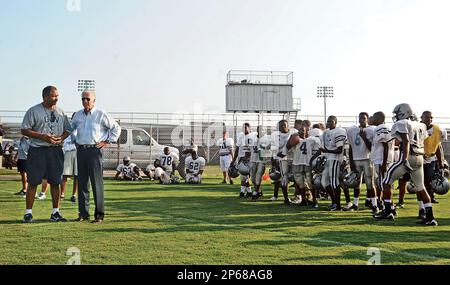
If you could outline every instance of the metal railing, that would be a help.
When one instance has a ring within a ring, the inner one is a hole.
[[[261,71],[239,70],[230,70],[227,75],[227,84],[233,85],[236,84],[259,84],[263,85],[267,84],[274,85],[293,85],[293,72],[289,71]]]

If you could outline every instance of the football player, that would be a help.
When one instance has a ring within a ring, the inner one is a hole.
[[[284,120],[278,121],[278,131],[273,133],[272,140],[273,144],[272,148],[277,154],[273,157],[279,165],[281,176],[281,186],[284,198],[284,204],[289,205],[292,203],[288,197],[288,186],[289,180],[288,176],[289,168],[288,153],[287,144],[291,134],[290,134],[288,125],[288,121]]]
[[[425,218],[421,221],[424,225],[431,226],[437,226],[438,224],[433,214],[431,199],[425,189],[423,170],[424,142],[428,135],[425,125],[416,121],[416,117],[412,109],[409,104],[404,103],[396,106],[393,111],[394,115],[394,124],[391,131],[391,135],[401,141],[400,155],[400,159],[389,168],[383,181],[383,196],[385,204],[385,209],[378,214],[373,215],[375,219],[394,219],[394,208],[392,202],[392,193],[391,189],[394,181],[408,172],[414,185],[413,189],[417,194],[420,200],[424,203],[425,211]]]
[[[256,139],[256,133],[251,132],[251,128],[249,123],[244,123],[243,128],[243,132],[240,132],[237,136],[236,147],[234,155],[231,164],[236,165],[236,160],[238,166],[241,162],[245,163],[249,163],[251,154],[251,147],[253,143]],[[252,196],[252,192],[250,184],[250,175],[240,175],[241,181],[241,188],[240,192],[239,197],[242,198],[246,197],[247,198]]]
[[[195,151],[198,153],[198,144],[197,146],[194,142],[194,138],[192,138],[188,140],[187,144],[184,145],[184,150],[182,151],[182,155],[186,155],[186,158],[190,156],[191,156],[192,152]]]
[[[172,175],[174,175],[177,168],[177,163],[178,165],[179,158],[177,154],[173,152],[171,152],[169,147],[165,147],[162,154],[158,155],[157,159],[155,159],[155,179],[159,179],[160,183],[166,184],[170,184]]]
[[[224,131],[223,132],[223,137],[218,140],[216,144],[219,148],[220,163],[220,167],[223,174],[223,179],[222,183],[226,185],[226,183],[227,176],[231,185],[233,184],[232,178],[228,176],[228,170],[230,166],[231,162],[233,158],[233,151],[234,141],[232,138],[228,138],[228,134],[226,130]]]
[[[359,210],[359,204],[360,186],[364,175],[367,191],[372,193],[374,191],[373,182],[373,168],[370,160],[370,156],[372,147],[373,127],[369,126],[368,123],[369,115],[365,112],[361,112],[358,117],[359,119],[359,126],[352,126],[347,131],[347,137],[349,144],[349,162],[351,171],[359,173],[357,174],[359,179],[358,184],[354,189],[354,201],[352,206],[345,209],[353,212]]]
[[[385,115],[382,111],[374,113],[373,118],[374,124],[376,127],[373,134],[372,143],[372,151],[371,160],[374,166],[375,170],[376,177],[376,181],[375,185],[378,191],[382,191],[382,182],[385,176],[387,169],[390,167],[394,160],[394,146],[395,140],[390,134],[390,130],[385,123]],[[377,203],[377,194],[372,188],[372,191],[368,191],[368,196],[370,199],[370,205],[374,214],[378,213],[378,211],[382,209],[382,204]]]
[[[116,174],[114,178],[114,180],[118,180],[121,175],[120,179],[122,180],[131,181],[142,180],[142,178],[140,174],[140,169],[135,163],[131,163],[131,159],[128,156],[123,158],[123,163],[118,165]]]
[[[303,120],[299,119],[296,119],[294,123],[294,126],[295,132],[298,132],[303,124]]]
[[[337,118],[334,116],[329,116],[327,120],[327,128],[323,134],[323,147],[319,148],[320,152],[325,154],[327,159],[326,165],[322,175],[322,185],[330,195],[332,200],[332,204],[329,208],[330,211],[334,211],[341,210],[340,199],[341,190],[340,187],[340,169],[343,159],[343,151],[345,142],[347,138],[345,129],[337,127]]]
[[[185,178],[186,183],[195,184],[200,184],[202,180],[202,175],[204,171],[204,168],[206,163],[204,158],[198,156],[196,151],[194,150],[193,150],[190,157],[186,158],[185,164],[186,166],[186,180]]]
[[[440,127],[437,125],[432,123],[433,119],[432,113],[429,111],[423,111],[421,118],[421,122],[425,124],[427,129],[428,136],[425,140],[424,145],[424,150],[425,154],[424,159],[424,183],[427,191],[431,199],[432,203],[438,203],[434,196],[433,190],[431,186],[431,181],[437,170],[443,169],[443,160],[440,149],[441,147],[441,140],[444,139]]]
[[[257,126],[257,137],[253,144],[251,156],[250,160],[251,164],[250,173],[251,180],[254,186],[254,191],[252,195],[253,202],[262,196],[262,191],[260,191],[261,184],[263,175],[264,175],[266,165],[271,157],[271,139],[269,135],[265,135],[264,131],[263,126]]]
[[[312,205],[313,208],[318,208],[316,191],[313,186],[312,171],[311,165],[312,163],[314,154],[319,151],[321,144],[319,137],[320,133],[320,129],[312,129],[310,132],[306,125],[302,125],[298,133],[291,136],[298,136],[300,140],[295,140],[292,144],[290,139],[288,147],[295,147],[293,162],[293,171],[296,184],[299,188],[301,197],[301,206],[308,206],[306,195],[306,191],[307,189],[311,191],[313,200]]]
[[[155,178],[155,173],[156,169],[154,165],[150,164],[146,167],[147,168],[143,170],[144,173],[152,182]]]

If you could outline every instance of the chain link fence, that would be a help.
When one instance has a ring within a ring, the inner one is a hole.
[[[294,118],[290,113],[233,113],[211,114],[184,114],[162,113],[114,112],[108,113],[119,122],[123,129],[131,130],[131,135],[126,141],[113,145],[110,152],[105,152],[105,168],[112,169],[119,164],[124,156],[128,156],[137,161],[140,167],[144,167],[151,163],[156,152],[162,151],[161,147],[168,146],[177,148],[180,154],[192,138],[197,147],[199,155],[205,158],[209,164],[219,164],[219,149],[216,145],[217,140],[221,138],[223,130],[227,130],[230,137],[235,139],[237,134],[242,130],[242,125],[247,121],[256,132],[256,126],[261,125],[269,135],[276,127],[277,122],[281,119],[290,119],[290,126],[293,127],[293,118],[308,120],[315,124],[323,121],[323,115],[313,115],[295,114]],[[16,140],[20,138],[20,123],[25,113],[24,111],[0,111],[0,121],[6,134],[4,138]],[[358,116],[338,116],[338,127],[348,127],[358,123]],[[433,122],[450,131],[450,118],[444,117],[435,117]],[[450,141],[446,140],[443,144],[446,157],[450,162]],[[143,129],[145,133],[138,132]],[[134,135],[132,129],[136,131]]]

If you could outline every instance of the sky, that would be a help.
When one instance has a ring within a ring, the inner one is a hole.
[[[448,32],[450,25],[450,1],[442,0],[188,0],[0,0],[0,81],[2,88],[0,110],[13,110],[24,111],[41,101],[41,90],[48,85],[56,85],[60,92],[59,106],[68,111],[81,109],[80,95],[77,91],[77,79],[96,79],[97,106],[111,112],[194,112],[225,113],[225,95],[226,75],[229,70],[281,70],[294,72],[294,97],[301,98],[301,114],[323,115],[323,100],[316,97],[317,86],[334,86],[334,97],[328,100],[328,114],[356,116],[361,110],[371,113],[382,110],[390,115],[395,105],[405,102],[410,103],[417,114],[427,109],[433,111],[435,117],[449,117],[448,83],[450,78],[450,39]]]

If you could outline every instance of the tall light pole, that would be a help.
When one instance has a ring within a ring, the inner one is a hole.
[[[333,98],[334,96],[334,94],[333,87],[329,86],[319,86],[321,87],[317,87],[317,97],[320,98],[324,98],[324,121],[326,125],[327,120],[326,103],[326,99],[329,98]]]

